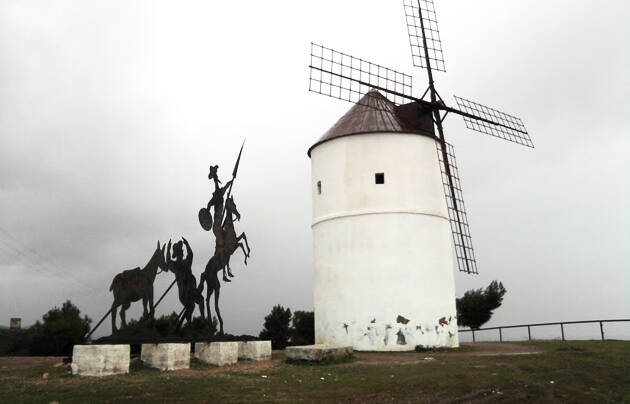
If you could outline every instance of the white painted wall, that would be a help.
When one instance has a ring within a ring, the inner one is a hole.
[[[429,137],[414,134],[382,133],[347,136],[327,141],[311,151],[313,203],[314,285],[315,328],[316,343],[352,345],[356,350],[413,350],[416,345],[458,347],[450,225],[442,185],[435,140]],[[385,173],[385,184],[377,185],[374,177],[377,172]],[[321,182],[321,194],[318,193],[317,182]]]

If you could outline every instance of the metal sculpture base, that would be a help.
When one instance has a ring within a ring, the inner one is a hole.
[[[105,376],[129,373],[130,359],[130,345],[124,345],[120,344],[114,345],[75,345],[73,349],[71,369],[73,375],[84,376]]]
[[[238,342],[238,360],[251,360],[258,361],[271,359],[272,353],[272,348],[271,341],[248,341],[244,342]]]
[[[188,369],[190,366],[190,357],[191,343],[161,343],[159,344],[142,344],[141,356],[141,360],[144,365],[164,371],[168,371],[184,369]]]
[[[222,366],[234,364],[238,361],[239,342],[214,342],[210,343],[202,342],[195,344],[195,358],[205,363],[218,366]]]

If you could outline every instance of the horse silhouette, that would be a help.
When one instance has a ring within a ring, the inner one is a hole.
[[[235,232],[233,216],[234,214],[236,216],[236,220],[240,220],[240,214],[237,209],[237,207],[232,196],[230,196],[225,203],[226,215],[223,227],[224,232],[225,252],[225,264],[228,274],[233,277],[229,264],[231,255],[240,247],[244,254],[244,262],[247,266],[247,259],[249,258],[251,250],[248,244],[247,237],[243,231],[238,237]],[[243,244],[240,240],[244,240],[244,245]],[[245,245],[247,248],[247,252],[244,246]]]
[[[215,303],[215,309],[220,326],[219,334],[223,334],[223,321],[221,316],[219,307],[220,283],[218,277],[218,272],[223,270],[223,276],[225,280],[225,270],[229,265],[230,256],[240,247],[243,251],[245,255],[245,265],[250,254],[250,250],[245,233],[241,233],[237,238],[234,226],[233,215],[235,215],[238,221],[240,218],[240,214],[232,197],[229,197],[226,202],[226,216],[223,228],[223,237],[225,241],[223,250],[215,250],[215,254],[211,257],[205,269],[200,278],[199,290],[203,291],[204,281],[207,287],[206,300],[206,306],[207,318],[211,319],[210,302],[210,298],[214,293]],[[244,247],[240,240],[244,240],[248,251],[246,252]]]
[[[165,254],[165,245],[161,248],[158,240],[156,249],[144,268],[137,267],[133,269],[124,271],[116,275],[113,280],[109,289],[114,294],[114,300],[111,307],[112,333],[117,332],[116,323],[116,317],[117,307],[121,306],[120,316],[121,320],[121,327],[126,327],[125,311],[130,307],[131,303],[142,299],[144,317],[154,318],[153,288],[153,284],[159,268],[166,271]]]

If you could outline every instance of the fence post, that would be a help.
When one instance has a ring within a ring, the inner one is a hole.
[[[502,337],[502,330],[500,326],[499,328],[499,332],[500,342],[503,342]]]
[[[601,320],[599,323],[600,326],[601,338],[603,342],[605,339],[604,334],[603,323]]]
[[[473,343],[474,343],[476,342],[475,337],[475,332],[473,328],[472,330],[472,335]]]
[[[560,323],[561,328],[562,340],[563,341],[565,341],[565,336],[564,332],[563,323]]]
[[[531,332],[529,324],[527,327],[528,331],[528,340],[531,341]]]

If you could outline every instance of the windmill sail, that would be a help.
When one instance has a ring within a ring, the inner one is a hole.
[[[311,59],[310,64],[309,91],[314,92],[350,102],[357,103],[372,89],[380,90],[394,104],[399,105],[414,99],[412,95],[412,77],[408,75],[343,53],[311,42]]]
[[[403,3],[412,56],[413,64],[415,67],[427,68],[430,62],[430,68],[441,71],[445,71],[445,66],[440,37],[433,0],[404,0]],[[428,52],[425,54],[425,45]],[[429,59],[427,62],[427,53]]]
[[[454,154],[454,149],[451,144],[444,142],[446,146],[446,153],[448,161],[448,171],[444,161],[442,147],[442,143],[437,140],[437,152],[441,170],[443,186],[446,199],[451,228],[459,272],[464,272],[478,274],[476,262],[468,223],[458,171]],[[451,191],[451,185],[449,181],[449,174],[451,178],[455,196]]]
[[[469,100],[455,96],[454,97],[461,111],[453,110],[452,112],[462,115],[467,128],[475,131],[493,136],[532,148],[534,147],[533,143],[521,119],[512,115],[507,114],[497,110]]]

